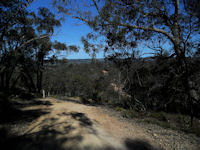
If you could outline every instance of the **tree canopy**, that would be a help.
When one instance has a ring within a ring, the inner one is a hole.
[[[176,56],[179,57],[183,54],[189,53],[197,47],[197,41],[199,37],[198,30],[199,32],[198,24],[197,24],[199,15],[198,17],[195,12],[191,13],[187,10],[195,5],[190,5],[191,3],[180,0],[168,0],[166,1],[162,0],[156,1],[152,0],[150,1],[144,0],[140,1],[126,0],[116,0],[98,1],[94,0],[81,2],[75,1],[72,2],[65,0],[63,5],[62,0],[54,3],[59,9],[59,10],[72,17],[78,20],[87,24],[93,29],[94,33],[89,33],[85,40],[82,40],[85,45],[86,51],[90,50],[95,51],[95,44],[88,43],[88,39],[97,40],[97,36],[103,36],[106,42],[103,48],[106,51],[111,48],[111,50],[115,49],[124,49],[125,46],[134,47],[142,41],[150,41],[148,47],[158,50],[167,48],[161,46],[166,42],[173,49]],[[156,41],[158,46],[151,45],[151,41]],[[182,50],[179,49],[180,45]]]
[[[33,11],[27,10],[27,7],[31,4],[32,0],[16,0],[12,1],[0,1],[0,9],[1,13],[0,18],[0,54],[1,52],[0,61],[1,89],[8,89],[15,87],[17,82],[22,79],[22,83],[31,91],[36,91],[40,93],[42,84],[42,73],[44,69],[44,60],[48,56],[50,56],[50,52],[55,51],[78,51],[78,48],[75,46],[68,46],[64,43],[57,41],[52,41],[51,38],[54,33],[54,29],[61,26],[60,20],[48,9],[43,7],[39,8],[37,12]]]

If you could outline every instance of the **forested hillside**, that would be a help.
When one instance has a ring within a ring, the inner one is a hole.
[[[52,65],[47,64],[44,74],[44,79],[43,86],[47,93],[61,97],[80,97],[84,103],[112,105],[118,110],[123,112],[126,117],[147,117],[149,116],[164,122],[166,127],[170,127],[170,121],[172,118],[172,124],[178,124],[178,129],[185,130],[188,132],[193,132],[199,135],[199,124],[198,119],[200,114],[198,110],[200,109],[198,92],[199,92],[198,83],[198,78],[193,78],[196,85],[191,83],[192,88],[191,95],[193,101],[192,111],[190,105],[184,98],[185,98],[182,92],[184,91],[180,85],[180,79],[172,80],[173,76],[173,71],[171,67],[174,63],[175,59],[168,60],[166,56],[157,56],[152,58],[130,59],[131,58],[123,59],[117,59],[113,62],[112,58],[109,62],[108,60],[92,63],[83,62],[79,64],[73,64],[61,61],[59,63]],[[198,76],[199,72],[199,61],[197,57],[187,58],[191,65],[190,70],[193,74],[193,76]],[[191,118],[189,119],[191,112],[193,112],[195,125],[191,127]],[[170,117],[170,114],[175,117]]]

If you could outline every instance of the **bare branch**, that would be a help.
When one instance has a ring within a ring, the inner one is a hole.
[[[152,27],[146,27],[138,26],[127,24],[119,23],[120,26],[129,27],[130,28],[137,29],[141,29],[147,31],[153,31],[159,33],[161,33],[166,36],[174,43],[174,39],[172,35],[171,35],[167,32],[164,30]]]
[[[93,2],[99,14],[100,14],[100,11],[98,6],[96,2],[96,0],[93,0]]]
[[[30,43],[35,40],[42,39],[50,36],[50,34],[46,34],[38,37],[33,38],[29,40],[24,43],[19,47],[16,49],[19,49]]]
[[[72,18],[80,20],[86,23],[89,23],[89,20],[83,18],[79,16],[71,16]]]

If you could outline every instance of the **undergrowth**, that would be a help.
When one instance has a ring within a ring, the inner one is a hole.
[[[122,116],[126,118],[133,119],[135,118],[140,120],[141,121],[146,123],[155,124],[165,128],[169,128],[173,130],[182,131],[186,133],[192,133],[200,137],[200,120],[196,118],[195,117],[193,125],[191,128],[190,123],[190,117],[186,115],[180,114],[175,114],[163,112],[138,112],[134,110],[128,110],[121,107],[115,107],[115,110],[121,112]]]

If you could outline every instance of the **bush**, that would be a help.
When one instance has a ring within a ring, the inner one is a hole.
[[[168,122],[164,122],[159,120],[155,118],[145,118],[144,121],[145,122],[153,124],[156,124],[162,127],[167,128],[171,128],[172,127],[170,123]]]
[[[143,114],[133,110],[125,110],[123,113],[123,117],[128,118],[143,118]]]
[[[118,106],[114,109],[117,111],[121,112],[125,112],[126,110],[123,108]]]
[[[149,117],[154,118],[160,121],[167,121],[167,120],[166,116],[164,112],[152,112],[154,113],[150,113],[149,116]]]
[[[82,97],[81,95],[80,100],[83,104],[88,104],[89,102],[87,98],[83,96]]]

